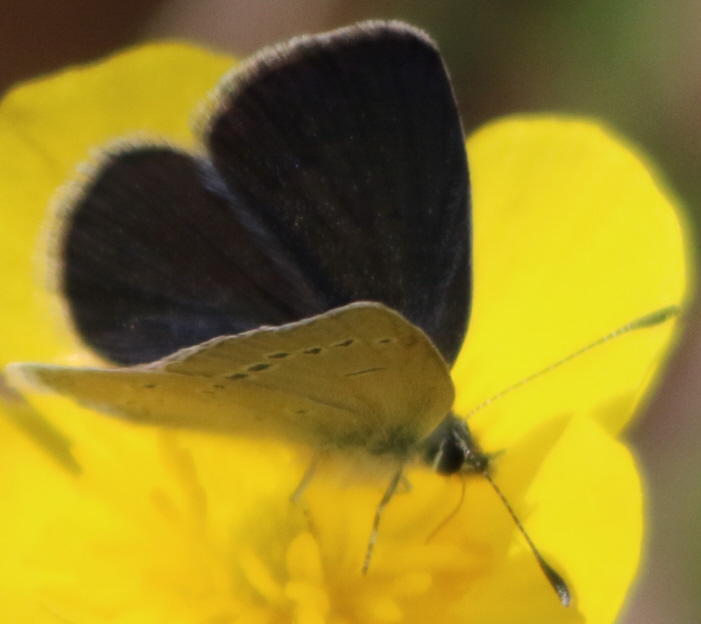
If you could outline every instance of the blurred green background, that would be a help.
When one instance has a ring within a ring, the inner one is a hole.
[[[16,81],[51,71],[71,63],[83,62],[138,41],[154,37],[185,38],[244,55],[264,45],[298,34],[323,30],[367,18],[401,18],[424,28],[439,42],[454,80],[465,128],[468,132],[490,118],[513,112],[554,111],[598,117],[636,143],[656,162],[666,181],[688,209],[691,239],[696,240],[701,220],[701,5],[698,0],[461,0],[161,0],[27,0],[23,3],[0,0],[0,93]],[[701,312],[698,306],[688,314],[687,329],[658,394],[630,433],[648,481],[649,525],[647,551],[640,578],[621,621],[627,624],[690,624],[701,620],[701,418]]]

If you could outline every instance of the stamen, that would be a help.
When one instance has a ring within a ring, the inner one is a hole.
[[[202,527],[206,524],[207,512],[207,495],[204,487],[200,480],[192,455],[190,451],[178,445],[176,433],[168,431],[161,431],[159,437],[159,448],[163,463],[180,487],[184,495],[188,513],[184,516],[192,520],[196,527]]]

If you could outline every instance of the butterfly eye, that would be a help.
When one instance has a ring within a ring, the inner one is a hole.
[[[443,475],[449,475],[457,473],[464,464],[466,457],[466,450],[464,445],[455,436],[451,435],[442,440],[435,455],[432,459],[431,463],[436,472]]]

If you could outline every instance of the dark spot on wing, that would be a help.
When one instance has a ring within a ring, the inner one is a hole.
[[[383,367],[374,367],[376,368],[361,369],[363,370],[356,371],[349,373],[345,375],[349,377],[353,376],[357,376],[374,372],[384,370],[386,369]]]
[[[243,379],[248,377],[248,375],[244,373],[235,373],[230,375],[229,376],[228,374],[227,379],[234,380]]]
[[[353,344],[354,340],[355,339],[348,339],[344,341],[333,345],[335,347],[345,347],[350,345]]]
[[[148,389],[151,389],[156,387],[156,384],[145,384],[141,387]]]
[[[261,363],[248,367],[248,369],[246,370],[253,372],[257,372],[265,370],[271,367],[271,365],[266,363]]]
[[[324,350],[320,347],[317,347],[313,348],[306,350],[303,351],[304,354],[318,354]]]
[[[393,340],[390,338],[382,338],[384,339],[379,339],[377,342],[380,344],[386,344],[391,342]]]
[[[220,384],[215,384],[212,386],[216,389],[225,389],[225,386],[224,386]]]
[[[276,352],[278,353],[269,354],[266,356],[270,359],[279,359],[284,358],[289,356],[290,354],[286,352]]]

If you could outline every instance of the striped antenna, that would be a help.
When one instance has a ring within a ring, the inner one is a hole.
[[[635,330],[656,326],[678,315],[682,308],[678,305],[672,305],[638,318],[622,326],[599,339],[574,352],[562,359],[504,389],[478,405],[469,412],[465,418],[469,419],[472,415],[486,407],[495,401],[541,376],[554,370],[574,359],[603,344]]]
[[[521,533],[527,542],[539,565],[551,585],[558,595],[561,603],[564,607],[568,607],[571,602],[571,594],[564,580],[545,560],[525,530],[510,504],[489,474],[485,471],[484,476],[490,484],[501,500]]]

